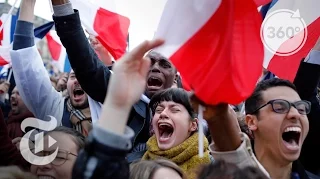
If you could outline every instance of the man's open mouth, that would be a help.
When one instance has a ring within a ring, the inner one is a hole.
[[[286,147],[290,150],[295,150],[299,149],[300,138],[301,134],[301,128],[299,127],[287,127],[282,134],[282,138],[285,143],[284,143]]]
[[[80,88],[75,88],[73,91],[74,99],[79,99],[83,96],[85,92]]]
[[[174,129],[172,125],[168,123],[164,122],[159,122],[161,123],[158,123],[159,136],[159,140],[160,142],[164,142],[168,140],[169,140],[172,135],[174,131]]]
[[[148,88],[151,89],[156,89],[154,90],[159,89],[162,87],[163,83],[163,82],[160,78],[152,76],[153,77],[149,77],[147,83]]]

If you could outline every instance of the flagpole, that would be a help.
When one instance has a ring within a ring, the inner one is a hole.
[[[15,7],[15,6],[18,1],[19,0],[15,0],[15,1],[8,13],[8,15],[2,24],[0,28],[0,32],[3,30],[4,26],[8,20],[10,16],[10,14],[11,16],[13,11]]]
[[[7,82],[11,82],[10,81],[12,74],[13,71],[12,68],[9,70],[8,79],[7,77]]]
[[[49,2],[51,13],[53,13],[53,8],[51,0],[49,0]]]

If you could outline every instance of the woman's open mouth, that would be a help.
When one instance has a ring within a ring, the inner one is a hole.
[[[174,129],[172,125],[168,123],[164,122],[160,122],[158,123],[159,137],[159,141],[161,142],[165,142],[169,140],[172,135],[174,131]]]

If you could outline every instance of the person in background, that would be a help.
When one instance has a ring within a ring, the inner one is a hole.
[[[111,67],[115,61],[113,61],[113,59],[111,55],[108,51],[94,35],[89,34],[89,41],[92,47],[95,51],[99,58],[104,64],[105,65],[111,68]]]
[[[59,76],[57,83],[57,88],[55,89],[59,92],[61,92],[65,90],[66,89],[67,89],[68,73],[61,73]]]
[[[168,160],[161,159],[157,159],[159,160],[147,161],[143,160],[130,164],[130,179],[183,179],[184,175],[183,171],[174,163]]]
[[[6,122],[9,136],[12,139],[14,139],[18,137],[22,137],[24,134],[24,133],[21,129],[21,122],[25,119],[30,117],[34,117],[34,116],[29,110],[26,106],[20,95],[18,90],[17,87],[15,87],[12,92],[12,94],[10,98],[11,108],[8,118]]]
[[[91,117],[87,95],[80,85],[72,69],[71,71],[66,85],[69,96],[68,98],[63,97],[62,93],[58,92],[52,87],[48,73],[43,65],[41,57],[34,43],[33,25],[35,0],[23,0],[21,4],[19,17],[15,31],[13,45],[13,51],[11,51],[12,63],[13,71],[15,75],[18,89],[21,96],[26,105],[36,118],[46,120],[49,115],[55,117],[58,121],[58,125],[62,125],[70,128],[74,128],[85,136],[87,136],[92,127],[91,121]],[[63,84],[65,81],[65,77],[64,77]]]

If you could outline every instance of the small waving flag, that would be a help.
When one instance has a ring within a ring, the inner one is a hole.
[[[121,15],[116,12],[109,9],[103,9],[108,7],[102,8],[88,0],[71,0],[73,7],[74,8],[79,10],[81,20],[87,31],[91,34],[95,35],[96,37],[115,59],[119,58],[126,52],[128,31],[129,27],[130,21],[127,17]],[[112,0],[105,0],[108,1],[114,1]]]
[[[1,25],[7,17],[8,16],[10,17],[9,18],[0,34],[0,40],[1,44],[0,49],[0,66],[2,66],[11,63],[10,50],[12,50],[12,44],[17,21],[18,19],[18,15],[15,15],[2,14],[0,21]],[[34,29],[35,41],[36,42],[41,40],[50,30],[53,26],[55,22],[49,22],[39,27]]]
[[[48,47],[53,61],[52,62],[53,64],[57,66],[60,72],[67,72],[69,73],[71,69],[70,63],[67,55],[66,50],[62,44],[58,36],[54,30],[51,30],[47,35],[46,33],[46,38],[48,43]]]

